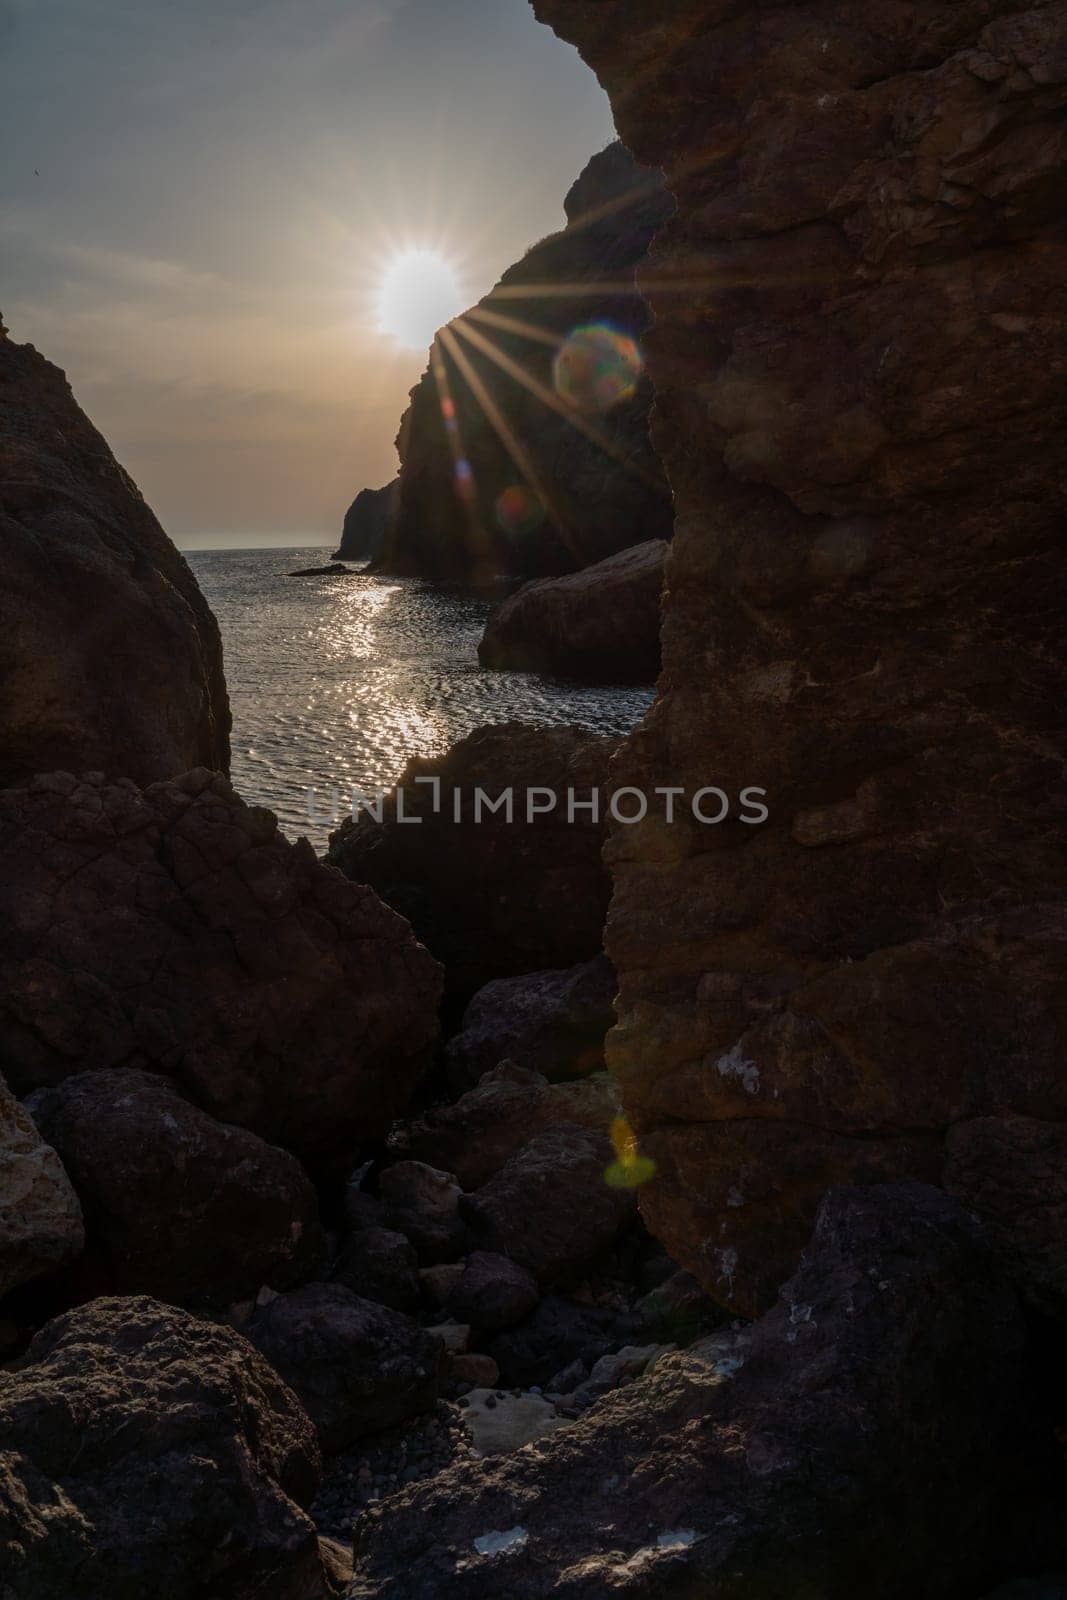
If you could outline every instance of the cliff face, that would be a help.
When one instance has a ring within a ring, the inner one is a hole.
[[[874,0],[758,5],[718,0],[532,0],[537,15],[578,47],[610,93],[621,135],[641,162],[662,167],[678,205],[639,277],[657,319],[645,342],[657,399],[652,433],[676,494],[678,525],[668,570],[660,701],[628,750],[628,783],[766,787],[771,820],[762,829],[645,824],[617,833],[608,947],[621,976],[620,1022],[608,1050],[657,1175],[642,1193],[650,1224],[720,1299],[748,1312],[766,1304],[790,1268],[826,1186],[895,1174],[956,1183],[969,1133],[1026,1152],[1042,1142],[1009,1137],[1023,1113],[1061,1142],[1067,1092],[1058,1063],[1063,992],[1064,870],[1054,842],[1065,794],[1061,743],[1063,562],[1055,547],[1064,514],[1064,183],[1067,22],[1063,7],[996,0]],[[971,1202],[997,1222],[1008,1259],[1018,1227],[1051,1225],[1040,1172],[1022,1165],[1000,1186],[991,1168]]]
[[[415,389],[397,441],[402,464],[396,510],[379,566],[387,572],[476,580],[507,574],[531,577],[569,572],[650,538],[671,536],[670,490],[647,436],[652,386],[632,364],[627,338],[642,340],[650,319],[647,305],[633,287],[634,271],[655,231],[674,208],[658,173],[639,168],[617,142],[594,158],[567,196],[567,228],[535,245],[483,301],[437,336],[429,369]],[[561,347],[574,330],[607,322],[615,332],[575,354],[592,360],[607,389],[593,396],[568,390],[567,376],[554,371]]]
[[[395,481],[377,490],[365,488],[358,494],[345,515],[341,543],[333,559],[338,560],[376,560],[381,554],[393,512],[399,481]]]
[[[76,404],[64,375],[29,346],[15,344],[0,329],[0,784],[12,784],[42,770],[101,770],[145,784],[200,765],[223,771],[228,768],[230,719],[218,627],[187,566],[102,438]]]

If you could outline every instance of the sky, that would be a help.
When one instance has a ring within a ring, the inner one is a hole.
[[[177,543],[186,548],[331,542],[354,493],[396,474],[394,440],[409,391],[426,365],[425,352],[406,348],[379,327],[382,284],[398,253],[433,251],[454,269],[463,305],[476,300],[533,241],[563,225],[563,196],[589,157],[615,137],[607,99],[576,53],[535,21],[527,0],[0,0],[0,311],[14,339],[34,344],[67,372],[77,397]]]

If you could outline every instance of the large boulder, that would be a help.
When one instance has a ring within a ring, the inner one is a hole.
[[[535,244],[483,301],[437,336],[426,373],[415,388],[397,440],[401,467],[396,505],[379,565],[385,571],[478,582],[506,573],[534,576],[571,571],[651,537],[670,537],[672,514],[669,486],[647,436],[652,389],[641,369],[639,343],[649,325],[648,309],[634,286],[634,270],[656,229],[674,208],[659,172],[641,169],[617,141],[592,159],[566,199],[567,228]],[[574,331],[594,326],[604,331],[591,351],[602,386],[587,382],[576,392],[560,369],[561,353]]]
[[[196,1600],[207,1595],[254,1600],[267,1592],[281,1600],[324,1600],[328,1591],[313,1523],[304,1509],[314,1500],[322,1469],[313,1426],[291,1392],[242,1336],[146,1298],[102,1299],[56,1319],[35,1336],[19,1369],[0,1371],[0,1586],[10,1600],[49,1600],[76,1595],[79,1600]]]
[[[405,1600],[542,1600],[557,1593],[571,1600],[681,1600],[816,1595],[822,1600],[897,1600],[906,1593],[944,1600],[985,1592],[1010,1541],[1012,1510],[1034,1487],[1020,1450],[1024,1333],[1019,1306],[972,1219],[944,1195],[917,1185],[834,1192],[825,1200],[808,1255],[772,1310],[755,1329],[715,1335],[688,1352],[661,1356],[648,1376],[603,1398],[585,1417],[512,1457],[460,1465],[391,1497],[387,1514],[365,1515],[358,1526],[353,1600],[384,1600],[403,1572]]]
[[[413,759],[381,807],[381,821],[365,809],[331,836],[329,859],[351,879],[370,885],[409,921],[430,950],[445,964],[449,993],[464,1001],[491,979],[590,960],[600,949],[610,883],[601,859],[608,803],[603,791],[616,742],[573,727],[542,728],[507,722],[476,730],[436,759]],[[602,796],[598,821],[587,805],[594,791]],[[510,790],[513,809],[488,810]]]
[[[399,479],[377,490],[366,488],[359,493],[345,515],[341,543],[333,559],[347,561],[376,559],[381,553],[395,508]]]
[[[660,538],[630,547],[576,573],[530,581],[492,611],[478,649],[480,664],[491,668],[548,673],[594,683],[653,683],[660,671],[660,609],[668,544]]]
[[[765,824],[707,828],[654,816],[616,837],[607,948],[620,973],[619,1023],[607,1049],[656,1176],[641,1192],[647,1219],[678,1259],[733,1308],[752,1313],[768,1305],[796,1259],[827,1184],[943,1173],[946,1131],[964,1120],[1016,1115],[1058,1124],[1067,1119],[1062,1025],[1066,870],[1062,849],[1064,656],[1065,393],[1062,370],[1067,294],[1062,258],[1067,22],[1063,6],[1006,1],[724,6],[720,0],[534,0],[535,13],[578,47],[610,95],[620,134],[641,162],[662,167],[677,204],[639,276],[656,318],[645,342],[656,393],[654,437],[676,495],[677,523],[665,600],[660,700],[617,764],[620,779],[650,793],[659,785],[766,788]],[[1011,1223],[1002,1189],[996,1224]],[[1031,1220],[1016,1210],[1021,1246]]]
[[[551,1084],[540,1074],[507,1061],[483,1076],[479,1083],[454,1103],[433,1107],[417,1119],[396,1126],[389,1140],[395,1152],[417,1160],[444,1164],[465,1190],[479,1189],[534,1136],[561,1124],[575,1124],[605,1135],[621,1111],[615,1082],[604,1072],[572,1083]]]
[[[609,960],[601,954],[575,967],[494,980],[476,993],[463,1015],[461,1031],[449,1042],[446,1052],[450,1080],[455,1087],[470,1087],[505,1060],[533,1070],[554,1081],[581,1077],[604,1069],[604,1039],[614,1020],[615,972]]]
[[[418,1253],[404,1233],[379,1226],[371,1226],[353,1230],[346,1238],[333,1273],[333,1279],[364,1298],[399,1311],[410,1312],[418,1309],[421,1297]]]
[[[99,769],[146,784],[198,766],[225,770],[228,766],[230,718],[218,627],[188,567],[103,439],[76,404],[64,374],[30,346],[13,343],[0,323],[0,678],[5,687],[0,716],[0,784],[16,784],[41,771]]]
[[[85,1071],[115,1066],[151,1068],[173,1076],[204,1110],[291,1150],[317,1168],[348,1168],[356,1140],[381,1137],[407,1100],[436,1036],[439,969],[404,922],[374,896],[318,862],[306,841],[288,844],[269,812],[244,806],[221,777],[200,771],[140,792],[132,783],[57,773],[0,793],[0,1050],[14,1092],[22,1094]]]
[[[332,1453],[343,1450],[360,1438],[395,1425],[433,1406],[444,1380],[445,1348],[442,1342],[406,1316],[361,1298],[340,1283],[319,1283],[273,1299],[252,1318],[247,1334],[299,1397],[316,1426],[323,1450]]]
[[[85,1236],[82,1210],[76,1193],[56,1151],[44,1141],[32,1118],[13,1096],[0,1077],[0,1299],[19,1284],[60,1267],[80,1253]]]
[[[467,1324],[482,1333],[495,1333],[521,1322],[535,1309],[540,1298],[537,1282],[532,1274],[508,1257],[476,1250],[467,1259],[446,1303],[446,1311],[456,1321]]]
[[[465,1241],[465,1229],[459,1211],[461,1189],[453,1173],[418,1160],[402,1160],[384,1169],[380,1179],[380,1193],[388,1226],[410,1240],[421,1263],[426,1266],[454,1261],[461,1252]]]
[[[221,1305],[254,1294],[263,1285],[286,1289],[314,1274],[326,1252],[314,1188],[299,1162],[290,1154],[243,1129],[221,1123],[189,1103],[169,1079],[124,1066],[80,1074],[30,1098],[34,1119],[61,1156],[86,1215],[86,1252],[78,1267],[79,1279],[96,1293],[149,1294],[177,1304]]]

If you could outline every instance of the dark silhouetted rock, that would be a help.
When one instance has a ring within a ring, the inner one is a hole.
[[[542,1600],[551,1593],[591,1600],[610,1594],[641,1600],[817,1595],[822,1600],[896,1600],[911,1593],[939,1600],[979,1593],[995,1565],[1017,1482],[1024,1336],[1018,1304],[972,1220],[948,1197],[919,1185],[834,1192],[824,1201],[812,1247],[774,1309],[754,1329],[712,1336],[685,1353],[662,1356],[648,1376],[603,1398],[586,1416],[515,1456],[454,1466],[434,1480],[391,1496],[387,1515],[364,1516],[357,1531],[353,1600],[385,1600],[402,1571],[405,1600]]]
[[[345,561],[373,561],[381,554],[393,514],[399,483],[398,479],[380,489],[364,489],[356,497],[345,516],[341,544],[333,559]]]
[[[286,575],[290,577],[331,576],[358,576],[351,569],[340,563],[332,562],[326,565],[302,569],[296,569]]]
[[[59,1268],[81,1252],[85,1235],[81,1205],[57,1153],[45,1142],[29,1113],[19,1104],[0,1077],[0,1299],[19,1284]]]
[[[668,544],[662,540],[653,540],[626,549],[576,573],[530,581],[491,613],[478,652],[480,663],[490,668],[548,673],[594,683],[654,683],[660,669],[660,609]]]
[[[654,437],[677,499],[658,703],[616,764],[621,784],[766,788],[767,824],[620,828],[610,848],[615,887],[606,946],[619,971],[619,1027],[608,1039],[609,1062],[657,1175],[640,1193],[647,1223],[715,1296],[750,1314],[768,1306],[795,1263],[827,1185],[943,1174],[945,1131],[961,1121],[1008,1115],[1067,1121],[1062,1039],[1065,866],[1062,726],[1066,412],[1062,371],[1067,285],[1062,266],[1066,23],[1062,6],[1006,1],[723,6],[719,0],[534,0],[535,13],[578,47],[610,95],[620,135],[641,163],[663,168],[678,211],[660,230],[639,279],[656,318],[645,342],[656,395]]]
[[[562,971],[534,972],[489,983],[474,996],[464,1014],[461,1032],[449,1042],[446,1053],[450,1080],[458,1088],[467,1088],[505,1060],[534,1070],[553,1081],[585,1076],[604,1068],[604,1037],[614,1021],[613,1002],[617,984],[613,967],[601,954],[589,962]]]
[[[548,1286],[576,1282],[601,1254],[607,1251],[637,1211],[634,1192],[611,1186],[604,1177],[613,1160],[613,1148],[606,1135],[567,1123],[537,1135],[476,1193],[462,1198],[461,1209],[474,1235],[491,1251],[510,1256]]]
[[[34,349],[1,337],[0,352],[0,680],[5,685],[0,717],[0,784],[14,784],[53,768],[98,769],[146,784],[198,766],[228,768],[230,718],[218,628],[190,570],[105,442],[79,408],[64,375]]]
[[[313,1275],[326,1252],[314,1189],[297,1159],[242,1128],[220,1123],[188,1102],[165,1077],[125,1067],[84,1073],[31,1097],[32,1111],[40,1129],[60,1154],[86,1214],[86,1254],[78,1266],[79,1281],[93,1293],[150,1294],[172,1303],[221,1305],[254,1294],[264,1283],[281,1290]]]
[[[421,1161],[405,1160],[386,1168],[381,1175],[380,1189],[388,1225],[409,1239],[417,1252],[419,1261],[426,1266],[454,1261],[462,1252],[466,1239],[466,1231],[459,1213],[461,1190],[453,1173],[441,1170]]]
[[[331,1454],[345,1449],[357,1439],[400,1423],[434,1405],[445,1375],[445,1354],[443,1344],[406,1316],[360,1297],[339,1283],[308,1285],[290,1294],[279,1296],[254,1315],[247,1334],[299,1397],[316,1426],[323,1449]]]
[[[584,1371],[620,1340],[621,1329],[616,1315],[608,1309],[578,1304],[556,1295],[548,1295],[541,1300],[529,1318],[522,1323],[498,1334],[488,1345],[489,1352],[497,1362],[502,1382],[515,1387],[546,1386],[561,1367],[580,1362]]]
[[[620,1110],[616,1086],[604,1072],[572,1083],[549,1084],[539,1073],[507,1062],[487,1073],[474,1088],[455,1102],[430,1109],[423,1116],[394,1130],[391,1141],[397,1152],[423,1161],[436,1160],[446,1164],[465,1190],[479,1189],[536,1135],[561,1124],[575,1124],[606,1134]]]
[[[439,969],[403,921],[366,890],[319,863],[305,840],[291,846],[280,834],[271,813],[244,806],[221,777],[198,771],[141,792],[133,784],[55,774],[0,794],[0,1047],[12,1088],[22,1094],[87,1070],[113,1066],[149,1067],[172,1075],[206,1111],[290,1149],[315,1167],[348,1168],[358,1139],[381,1137],[404,1106],[435,1040]]]
[[[259,1600],[266,1591],[279,1600],[323,1600],[332,1591],[325,1577],[313,1523],[301,1508],[310,1506],[319,1484],[320,1454],[313,1427],[292,1393],[242,1336],[146,1298],[98,1300],[51,1321],[32,1341],[21,1370],[0,1371],[0,1477],[0,1561],[5,1593],[15,1600],[145,1600],[191,1600],[212,1594],[232,1600]]]
[[[360,1296],[399,1311],[410,1312],[416,1310],[421,1302],[418,1253],[404,1234],[386,1228],[372,1227],[354,1232],[346,1239],[333,1278]]]
[[[670,490],[647,436],[652,387],[642,375],[619,385],[617,403],[581,407],[582,396],[557,399],[554,368],[560,349],[574,329],[607,323],[625,338],[642,339],[651,321],[633,275],[655,230],[674,209],[659,172],[641,169],[617,142],[593,157],[566,200],[567,228],[535,245],[478,306],[438,335],[427,372],[415,388],[397,440],[401,469],[396,504],[378,567],[389,572],[478,581],[505,573],[534,576],[570,571],[652,537],[669,538],[672,522]],[[485,401],[518,443],[521,465],[493,425]],[[457,440],[471,472],[457,479],[454,450]],[[454,410],[454,430],[442,409],[443,391]],[[535,337],[499,319],[534,326]],[[504,370],[489,351],[496,350],[511,370]]]
[[[446,1308],[450,1316],[482,1332],[495,1333],[521,1322],[534,1310],[540,1297],[537,1282],[531,1273],[507,1257],[489,1252],[475,1251],[467,1258],[461,1275],[448,1296]]]
[[[605,827],[579,806],[602,790],[616,742],[573,727],[540,728],[508,722],[480,729],[453,745],[443,757],[410,761],[399,782],[405,816],[422,822],[398,821],[396,790],[385,800],[381,824],[365,810],[331,836],[329,859],[355,881],[367,883],[410,921],[417,935],[445,965],[449,993],[466,1000],[491,979],[587,961],[599,952],[610,883],[600,857]],[[513,819],[487,808],[510,788],[513,792]],[[574,822],[568,822],[568,790],[575,794]],[[458,794],[461,821],[454,821]]]

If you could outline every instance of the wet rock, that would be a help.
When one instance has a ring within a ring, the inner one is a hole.
[[[943,1596],[976,1593],[1000,1538],[1017,1457],[1024,1333],[1017,1302],[973,1221],[945,1195],[916,1185],[833,1192],[824,1203],[809,1252],[775,1308],[748,1336],[719,1335],[712,1350],[665,1355],[648,1376],[607,1396],[586,1414],[519,1454],[457,1467],[392,1499],[388,1517],[359,1524],[353,1600],[378,1600],[403,1571],[406,1600],[482,1600],[506,1592],[512,1600],[540,1600],[554,1589],[587,1600],[607,1594],[675,1600],[694,1595],[814,1594],[844,1600],[860,1591],[882,1600],[910,1593]],[[525,1536],[491,1560],[475,1543],[490,1531],[516,1528]]]
[[[45,1142],[29,1113],[18,1103],[0,1077],[0,1298],[21,1283],[59,1268],[80,1253],[84,1244],[84,1226],[81,1206],[57,1153]]]
[[[252,1319],[247,1335],[296,1393],[315,1425],[324,1452],[336,1453],[366,1435],[385,1429],[432,1407],[445,1377],[444,1351],[441,1342],[404,1315],[359,1297],[339,1283],[310,1285],[274,1299]]]
[[[333,1275],[335,1279],[362,1297],[399,1311],[410,1312],[418,1308],[421,1298],[417,1251],[404,1234],[384,1228],[369,1228],[351,1234],[346,1240]]]
[[[633,1191],[610,1186],[604,1176],[613,1159],[612,1145],[604,1135],[567,1123],[535,1137],[475,1194],[464,1196],[460,1206],[474,1236],[483,1240],[485,1248],[506,1255],[528,1269],[543,1286],[573,1283],[612,1245],[637,1212]]]
[[[354,881],[369,884],[404,917],[446,969],[449,996],[464,1003],[491,979],[585,962],[600,952],[610,883],[600,857],[605,829],[587,810],[576,810],[568,822],[568,791],[581,803],[603,788],[616,742],[573,727],[538,728],[512,722],[480,729],[453,745],[442,757],[410,761],[398,783],[406,823],[397,819],[397,790],[384,800],[381,824],[365,810],[331,836],[329,859]],[[512,821],[506,810],[488,811],[510,789],[513,794]]]
[[[341,544],[333,559],[345,561],[374,561],[381,553],[394,510],[399,483],[398,479],[380,489],[364,489],[358,494],[345,515]]]
[[[389,1226],[407,1237],[416,1249],[419,1261],[426,1266],[451,1261],[462,1253],[466,1240],[466,1230],[459,1211],[461,1190],[453,1174],[419,1161],[401,1161],[385,1169],[380,1178],[380,1190]]]
[[[326,1251],[313,1186],[296,1158],[243,1129],[220,1123],[188,1102],[168,1079],[128,1067],[80,1074],[30,1099],[37,1125],[59,1152],[84,1209],[87,1250],[77,1269],[78,1286],[84,1293],[151,1294],[172,1303],[220,1305],[256,1292],[264,1283],[284,1289],[314,1274]]]
[[[592,960],[562,971],[535,972],[490,982],[475,995],[463,1016],[462,1030],[449,1042],[446,1052],[450,1080],[457,1090],[469,1088],[505,1060],[539,1073],[552,1082],[587,1076],[604,1068],[604,1037],[614,1021],[613,999],[617,985],[613,967],[602,954]]]
[[[466,1398],[465,1420],[472,1436],[475,1453],[480,1456],[496,1456],[510,1453],[552,1432],[563,1424],[553,1403],[536,1394],[509,1394],[487,1388],[473,1390]]]
[[[536,1306],[540,1297],[536,1278],[517,1263],[504,1256],[476,1250],[467,1259],[461,1275],[449,1294],[446,1308],[455,1319],[469,1323],[480,1332],[495,1333],[522,1321]]]
[[[501,603],[490,616],[477,652],[482,665],[497,669],[542,672],[594,683],[654,683],[660,669],[660,607],[668,547],[663,539],[635,545],[573,574],[531,581]]]
[[[394,1132],[391,1140],[398,1153],[447,1162],[465,1190],[480,1188],[535,1136],[561,1124],[577,1125],[604,1134],[621,1110],[616,1086],[604,1072],[574,1083],[550,1085],[539,1073],[507,1062],[485,1074],[477,1085],[453,1104],[434,1108]]]
[[[0,793],[0,1045],[11,1087],[20,1095],[88,1070],[120,1066],[157,1070],[173,1078],[208,1113],[291,1150],[317,1171],[348,1169],[357,1140],[382,1137],[413,1089],[437,1032],[438,968],[404,923],[374,896],[318,863],[305,841],[292,846],[279,833],[271,813],[244,806],[222,778],[202,771],[141,791],[128,783],[55,774]]]
[[[497,1362],[503,1383],[516,1388],[544,1387],[562,1366],[581,1360],[588,1368],[618,1341],[619,1326],[617,1316],[609,1309],[580,1305],[556,1295],[544,1296],[527,1321],[497,1335],[488,1345],[489,1352]]]
[[[322,1465],[313,1427],[292,1393],[242,1336],[146,1298],[100,1299],[54,1320],[35,1336],[19,1369],[0,1372],[0,1435],[3,1439],[0,1533],[5,1589],[15,1600],[42,1600],[77,1595],[79,1600],[189,1600],[209,1592],[242,1600],[258,1600],[266,1587],[281,1600],[324,1600],[328,1592],[313,1524],[305,1512],[317,1490]]]
[[[5,686],[0,722],[0,785],[15,784],[52,769],[99,770],[147,784],[199,766],[228,768],[230,718],[218,626],[186,564],[103,439],[75,402],[64,374],[30,347],[0,336],[0,553],[0,679]]]

